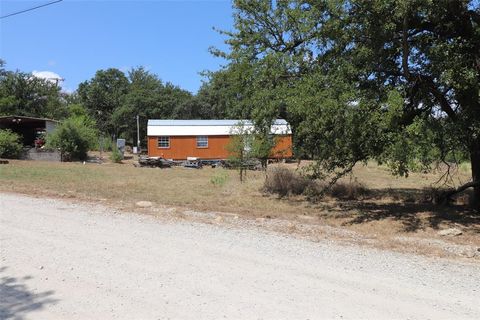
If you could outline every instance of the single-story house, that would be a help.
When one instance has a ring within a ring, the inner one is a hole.
[[[59,122],[51,119],[10,115],[12,116],[0,116],[0,129],[8,129],[20,135],[22,142],[24,146],[35,146],[35,140],[39,138],[42,135],[54,131]]]
[[[227,159],[229,155],[228,146],[233,135],[249,131],[254,128],[251,121],[243,120],[148,120],[147,130],[148,142],[148,156],[153,157],[162,157],[166,159],[180,160],[184,160],[190,157],[196,157],[202,159]],[[271,154],[271,158],[288,158],[292,157],[292,134],[291,129],[286,120],[278,119],[273,124],[271,128],[271,134],[275,136],[275,144]],[[239,130],[240,126],[243,130]]]

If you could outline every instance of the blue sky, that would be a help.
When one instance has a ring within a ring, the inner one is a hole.
[[[97,70],[113,67],[126,71],[132,67],[143,66],[160,77],[165,82],[170,82],[194,93],[199,89],[202,78],[198,73],[204,70],[218,70],[225,61],[212,56],[208,51],[209,46],[213,46],[225,49],[224,37],[211,28],[231,30],[233,25],[231,1],[127,1],[115,0],[91,1],[65,0],[59,3],[32,11],[0,20],[0,57],[7,62],[6,68],[10,70],[18,69],[25,72],[42,71],[51,71],[66,79],[62,86],[68,91],[76,89],[79,83],[92,78]],[[49,2],[52,0],[38,1],[0,0],[0,16]]]

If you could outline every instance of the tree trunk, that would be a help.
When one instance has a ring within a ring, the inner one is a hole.
[[[473,144],[471,149],[470,156],[471,161],[472,179],[473,183],[477,183],[480,182],[480,139],[477,138]],[[480,185],[475,185],[473,189],[473,195],[472,204],[474,208],[478,211],[480,211]]]

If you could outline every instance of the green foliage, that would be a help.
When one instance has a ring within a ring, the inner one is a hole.
[[[82,123],[87,127],[92,129],[96,127],[96,121],[90,115],[88,111],[83,105],[79,104],[72,104],[67,107],[67,111],[69,115],[69,118],[73,118],[78,119],[78,121]]]
[[[49,148],[57,148],[61,150],[63,161],[76,160],[84,160],[87,156],[87,152],[95,146],[95,142],[97,138],[97,132],[91,121],[86,116],[78,116],[65,119],[55,130],[55,131],[47,136],[46,145]]]
[[[237,159],[242,159],[245,161],[251,159],[268,159],[275,144],[275,137],[269,133],[270,129],[268,125],[268,132],[264,133],[257,129],[252,127],[248,124],[244,123],[241,120],[233,129],[231,133],[232,134],[231,141],[227,148],[230,154],[230,158],[234,161]]]
[[[459,165],[459,170],[463,172],[467,173],[471,172],[471,164],[468,162],[461,162]]]
[[[13,72],[4,70],[2,62],[2,69],[0,72],[0,115],[13,115],[26,116],[43,117],[57,119],[61,119],[66,116],[65,99],[65,94],[60,92],[60,87],[50,81],[36,77],[31,74],[18,71]]]
[[[89,117],[89,113],[85,106],[79,103],[73,103],[69,105],[68,104],[67,110],[69,117]]]
[[[293,126],[297,155],[314,159],[316,163],[310,169],[311,176],[318,177],[334,174],[334,180],[351,170],[355,163],[375,159],[388,164],[394,173],[407,176],[410,170],[428,170],[433,162],[467,157],[472,159],[472,173],[474,180],[480,182],[480,145],[480,70],[478,66],[480,47],[480,3],[476,1],[450,1],[340,0],[317,2],[238,0],[234,2],[235,32],[225,32],[231,49],[229,53],[215,52],[230,60],[226,70],[235,74],[238,69],[246,70],[250,81],[233,83],[242,95],[243,103],[254,106],[251,112],[257,125],[278,117],[285,117]],[[480,200],[480,186],[475,191]]]
[[[99,144],[98,149],[102,151],[113,151],[116,147],[116,143],[112,139],[104,137],[100,137],[99,140]]]
[[[0,130],[0,158],[15,159],[19,158],[21,154],[22,150],[22,145],[20,142],[20,137],[16,134],[9,130]]]
[[[78,94],[82,103],[89,110],[90,114],[96,121],[98,129],[106,133],[111,136],[118,134],[118,130],[112,120],[112,115],[116,109],[124,103],[125,96],[128,91],[128,80],[124,73],[119,70],[111,67],[110,69],[97,71],[94,77],[90,81],[86,81],[80,84],[78,90]]]
[[[266,170],[268,159],[275,142],[273,137],[269,134],[270,126],[268,127],[268,131],[265,135],[258,129],[254,128],[250,125],[240,121],[232,130],[230,141],[226,148],[229,154],[228,161],[232,167],[239,169],[240,176],[240,180],[243,181],[246,174],[247,167],[254,161],[258,160],[262,163],[262,167]]]
[[[253,107],[246,98],[248,95],[246,91],[250,87],[247,85],[250,81],[252,75],[248,72],[249,66],[233,64],[229,67],[230,68],[204,74],[207,81],[204,82],[198,92],[196,98],[198,105],[199,113],[203,119],[250,119]]]
[[[227,172],[224,170],[220,170],[214,174],[210,179],[210,183],[215,186],[217,187],[221,187],[225,185],[228,180],[229,177]]]
[[[110,156],[110,160],[115,163],[121,163],[121,162],[123,159],[123,157],[121,153],[118,148],[114,147]]]
[[[137,130],[136,117],[139,116],[141,144],[145,146],[146,140],[146,127],[148,119],[188,119],[199,118],[203,116],[198,106],[203,103],[189,92],[169,83],[164,84],[158,77],[140,66],[129,71],[127,75],[117,69],[99,70],[93,79],[80,84],[78,91],[79,100],[88,109],[91,116],[96,120],[99,130],[105,135],[111,137],[124,137],[129,143],[136,144],[137,140]],[[210,108],[203,104],[205,109]]]
[[[226,147],[229,155],[228,158],[228,163],[233,167],[239,169],[239,177],[241,182],[243,182],[246,176],[246,169],[245,165],[252,159],[251,147],[253,140],[253,136],[247,128],[243,122],[240,122],[232,129],[230,141]]]
[[[254,134],[250,146],[250,150],[252,157],[258,159],[261,163],[263,168],[266,169],[270,155],[272,154],[272,150],[276,143],[276,137],[272,135],[268,132],[264,133],[258,133]]]

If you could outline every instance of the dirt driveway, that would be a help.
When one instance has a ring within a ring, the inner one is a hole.
[[[37,199],[24,196],[0,193],[0,319],[272,319],[356,319],[360,318],[379,319],[480,319],[480,265],[434,259],[351,246],[345,247],[327,241],[316,243],[249,228],[230,228],[226,226],[174,221],[137,214],[118,214],[109,208],[49,199]]]

